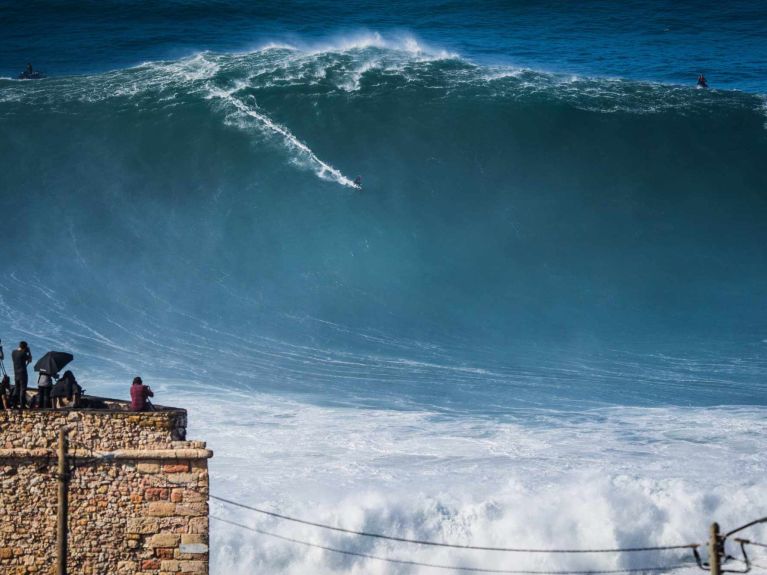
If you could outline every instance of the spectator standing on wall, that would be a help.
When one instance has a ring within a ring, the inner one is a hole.
[[[135,377],[132,383],[130,392],[131,398],[131,411],[146,411],[151,409],[151,404],[148,400],[149,397],[153,397],[153,393],[149,386],[143,385],[143,380],[139,377]]]
[[[12,358],[14,369],[14,378],[15,388],[14,392],[17,400],[17,407],[20,409],[27,407],[26,394],[28,379],[27,366],[32,362],[32,354],[26,341],[21,341],[18,348],[12,352]]]

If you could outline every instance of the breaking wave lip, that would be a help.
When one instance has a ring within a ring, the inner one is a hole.
[[[328,53],[342,53],[358,51],[373,48],[405,53],[428,59],[462,59],[459,53],[433,47],[410,33],[395,33],[386,35],[373,31],[362,31],[358,32],[333,36],[328,39],[313,41],[270,41],[258,46],[255,51],[286,50],[299,52],[309,55],[314,55]]]
[[[411,33],[406,32],[382,34],[374,31],[359,31],[314,41],[290,38],[267,41],[247,51],[220,53],[204,51],[172,61],[150,61],[128,68],[90,76],[74,76],[65,86],[56,81],[48,100],[82,99],[93,101],[118,96],[131,96],[143,92],[174,87],[193,90],[196,82],[213,80],[221,73],[235,72],[248,75],[251,81],[258,75],[277,74],[277,81],[292,80],[299,85],[314,84],[319,80],[327,81],[327,70],[333,70],[337,88],[345,92],[360,91],[360,77],[373,70],[411,75],[430,74],[429,66],[452,60],[457,65],[441,73],[438,80],[445,82],[444,89],[485,86],[499,97],[514,99],[547,94],[549,98],[592,111],[611,112],[620,111],[649,113],[729,100],[736,102],[746,93],[720,90],[700,91],[694,87],[609,77],[586,76],[502,65],[477,64],[457,53],[429,45]],[[21,83],[13,82],[19,89],[17,95],[0,89],[0,101],[20,101],[26,91]],[[254,88],[271,86],[267,77],[265,84],[250,86]],[[763,107],[764,97],[758,97],[757,107]]]

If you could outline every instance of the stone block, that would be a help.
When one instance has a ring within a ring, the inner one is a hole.
[[[207,544],[201,543],[182,544],[179,548],[179,552],[182,554],[207,554],[209,549]]]
[[[137,569],[137,565],[135,561],[125,560],[121,561],[118,561],[117,566],[117,572],[123,574],[128,574],[133,575]]]
[[[160,559],[171,559],[175,558],[175,554],[176,548],[172,547],[166,548],[155,548],[154,552],[156,557]]]
[[[208,565],[206,561],[201,561],[190,560],[186,561],[180,561],[180,570],[184,572],[195,573],[206,573],[207,571]]]
[[[177,547],[180,541],[180,535],[169,533],[161,533],[152,536],[147,541],[146,546],[151,548],[162,547]]]
[[[208,540],[207,534],[193,534],[181,534],[181,543],[184,544],[198,544],[196,543],[207,544]]]
[[[180,504],[176,505],[175,514],[181,516],[198,516],[207,515],[207,503],[188,503],[186,504]]]
[[[141,566],[142,570],[159,570],[161,567],[161,563],[159,559],[146,559],[142,561]]]
[[[153,518],[128,518],[126,529],[127,533],[140,534],[156,533],[158,529],[158,520]]]
[[[156,517],[166,517],[176,515],[176,504],[171,502],[159,501],[150,502],[145,514]]]
[[[137,464],[137,470],[141,473],[150,474],[154,474],[159,473],[160,469],[160,465],[157,463],[142,462]]]
[[[185,472],[187,473],[178,473],[168,474],[167,478],[170,482],[178,485],[181,487],[192,485],[196,485],[199,478],[199,473]]]
[[[179,463],[165,464],[162,469],[163,473],[184,473],[189,472],[190,468],[188,463],[184,462],[185,463]]]
[[[207,516],[203,517],[194,517],[189,519],[187,531],[188,533],[195,534],[208,533],[208,517]]]
[[[179,561],[170,559],[171,560],[161,560],[161,570],[166,572],[175,573],[180,571]]]
[[[144,493],[147,500],[148,501],[167,500],[169,495],[169,490],[166,488],[158,488],[147,488]]]
[[[0,548],[0,559],[9,559],[13,558],[14,554],[12,548]]]
[[[209,500],[206,494],[202,492],[193,490],[188,490],[183,490],[183,500],[187,502],[203,502]]]

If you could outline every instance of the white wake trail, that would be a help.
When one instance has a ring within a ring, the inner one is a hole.
[[[221,99],[234,107],[242,114],[255,120],[262,126],[274,134],[281,136],[286,146],[295,151],[313,168],[316,175],[323,180],[332,181],[347,187],[357,189],[357,185],[349,178],[343,175],[341,171],[321,160],[307,145],[302,142],[284,126],[274,121],[264,114],[251,108],[228,92],[217,89],[211,89],[211,96]]]

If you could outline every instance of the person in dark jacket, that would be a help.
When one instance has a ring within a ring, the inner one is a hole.
[[[79,407],[82,389],[71,371],[67,370],[54,386],[51,392],[51,396],[54,408],[61,408],[68,405],[72,407]]]
[[[3,409],[7,410],[10,409],[10,379],[8,375],[4,374],[0,383],[0,400],[2,403]]]
[[[15,387],[14,392],[17,402],[17,407],[20,409],[27,407],[26,393],[28,381],[27,367],[32,361],[32,356],[27,342],[21,341],[18,348],[12,352],[12,358],[14,369],[14,379]]]
[[[143,385],[143,380],[139,377],[135,377],[133,380],[130,391],[131,399],[131,411],[147,411],[151,409],[151,404],[148,400],[149,397],[153,397],[153,393],[149,386]]]

